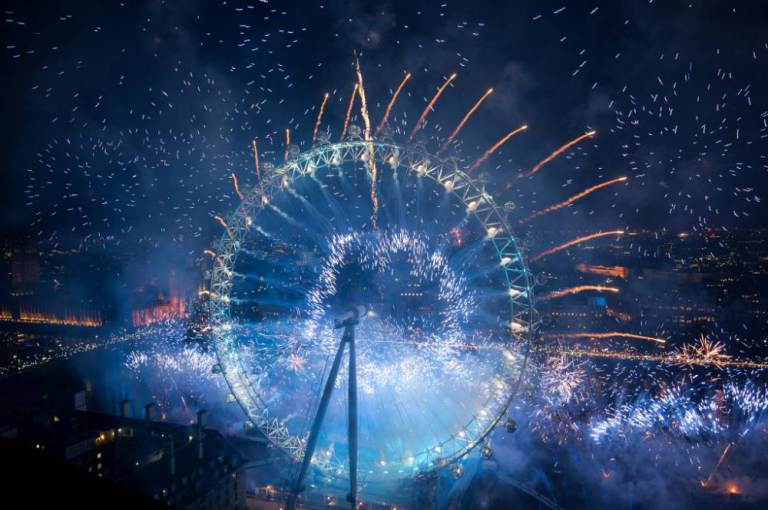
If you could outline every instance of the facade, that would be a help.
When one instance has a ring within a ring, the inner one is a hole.
[[[13,437],[68,463],[77,466],[95,477],[111,480],[132,492],[144,495],[170,507],[193,510],[219,509],[226,510],[242,510],[246,509],[244,468],[247,460],[217,431],[202,428],[204,412],[198,413],[198,422],[190,426],[177,425],[151,420],[151,406],[146,406],[147,416],[141,419],[97,413],[85,410],[81,393],[75,396],[75,408],[60,414],[42,412],[24,416],[15,424],[4,424],[0,429],[5,437]]]

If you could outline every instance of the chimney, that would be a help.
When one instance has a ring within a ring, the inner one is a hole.
[[[172,434],[169,441],[169,471],[171,476],[175,476],[176,472],[175,446]]]
[[[203,429],[204,417],[207,411],[201,410],[197,412],[196,432],[196,436],[198,448],[198,459],[203,459],[203,445],[204,433]]]
[[[145,414],[144,412],[144,417],[146,421],[152,421],[153,415],[153,410],[155,406],[155,402],[149,402],[144,406]]]
[[[128,409],[129,411],[131,401],[128,399],[124,399],[120,401],[120,417],[124,418],[128,416]]]

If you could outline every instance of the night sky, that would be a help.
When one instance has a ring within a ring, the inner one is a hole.
[[[593,127],[599,133],[522,190],[498,194],[532,210],[603,179],[626,174],[629,183],[573,209],[574,223],[591,213],[590,223],[676,229],[764,224],[759,191],[766,171],[765,148],[766,77],[761,62],[766,58],[765,9],[754,2],[733,7],[720,2],[649,2],[563,5],[543,2],[479,3],[383,3],[336,2],[325,5],[211,2],[102,4],[52,4],[41,10],[21,2],[5,4],[2,73],[4,184],[2,231],[36,240],[83,238],[89,234],[119,240],[131,233],[154,243],[206,234],[211,222],[204,217],[231,209],[231,170],[247,183],[254,183],[248,142],[256,137],[280,156],[285,127],[291,126],[295,143],[306,147],[323,92],[332,92],[325,121],[333,136],[337,136],[353,81],[352,52],[360,53],[375,123],[405,70],[414,74],[393,115],[410,125],[445,77],[457,71],[458,77],[430,117],[426,136],[439,142],[487,87],[496,89],[460,136],[459,156],[470,160],[512,128],[527,122],[531,127],[524,137],[507,145],[482,168],[482,177],[503,186],[511,173],[527,168],[566,141]]]
[[[0,236],[14,247],[58,248],[119,254],[126,263],[116,287],[142,286],[146,265],[155,265],[159,276],[178,266],[203,266],[201,253],[223,232],[215,216],[227,217],[239,204],[232,173],[245,191],[258,185],[250,142],[258,140],[261,162],[279,165],[284,159],[286,127],[299,151],[309,148],[323,94],[330,93],[320,130],[338,141],[355,78],[355,54],[359,58],[373,124],[378,124],[393,92],[407,71],[412,74],[389,119],[395,139],[404,143],[430,98],[453,72],[458,75],[434,107],[417,141],[436,151],[468,110],[490,88],[494,88],[446,153],[467,168],[509,131],[527,123],[529,129],[504,144],[473,173],[506,209],[528,255],[585,233],[616,229],[666,237],[687,232],[747,232],[743,237],[762,236],[768,223],[762,192],[768,177],[768,4],[761,2],[590,1],[304,2],[194,0],[181,2],[4,2],[0,52],[1,147]],[[671,486],[660,474],[676,470],[681,456],[692,455],[685,445],[666,457],[667,438],[654,437],[653,447],[635,442],[620,452],[611,443],[597,453],[577,447],[555,461],[524,439],[514,439],[499,448],[508,465],[523,464],[523,454],[579,476],[573,487],[600,487],[600,504],[607,508],[631,485],[637,497],[626,504],[686,503],[689,493]],[[594,192],[567,208],[523,224],[514,222],[617,176],[627,180]],[[591,130],[597,133],[570,148],[528,179],[516,179],[562,145]],[[744,470],[760,465],[766,442],[762,435],[751,448],[741,448]],[[645,281],[627,282],[635,294],[662,301],[668,297]],[[743,478],[757,501],[765,501],[768,484],[762,476]],[[627,249],[652,254],[650,265],[672,264],[650,245]],[[730,439],[709,448],[700,464],[709,468]],[[618,476],[610,482],[600,466],[616,461]],[[765,356],[764,338],[742,351]],[[612,405],[631,401],[618,390],[610,395]],[[684,409],[691,394],[682,391],[674,404]],[[475,493],[494,492],[479,476]],[[734,339],[748,327],[736,331],[720,328],[724,338]],[[768,408],[766,391],[749,386],[759,399]],[[632,401],[635,410],[647,404],[647,393]],[[360,110],[354,109],[351,123],[363,126]],[[575,506],[591,507],[585,491]],[[674,336],[665,325],[650,334]],[[603,263],[586,253],[581,261]]]

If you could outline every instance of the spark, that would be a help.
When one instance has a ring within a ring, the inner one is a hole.
[[[330,94],[326,92],[320,107],[313,132],[312,145],[313,146],[315,145],[319,129],[321,124],[324,111],[327,102]]]
[[[644,341],[661,344],[665,344],[667,340],[660,338],[654,337],[621,332],[608,332],[604,333],[590,332],[567,332],[565,333],[555,333],[542,335],[543,338],[548,339],[577,339],[581,338],[594,339],[624,338]]]
[[[467,173],[471,172],[481,165],[499,148],[511,138],[516,135],[528,129],[528,125],[524,125],[511,131],[487,150],[485,152],[467,171]]]
[[[493,88],[489,88],[486,92],[474,105],[466,114],[448,138],[444,143],[438,152],[439,154],[447,149],[468,121],[469,119],[489,95],[493,93]]]
[[[543,252],[531,258],[530,261],[535,261],[563,250],[575,245],[594,239],[614,235],[622,235],[626,232],[622,230],[614,230],[612,231],[600,232],[575,239]]]
[[[347,133],[348,128],[355,101],[356,96],[358,91],[359,83],[356,81],[354,85],[352,93],[349,102],[348,107],[345,118],[343,129],[341,135],[341,139],[344,139]]]
[[[386,125],[388,121],[389,116],[394,105],[400,93],[404,87],[411,77],[411,73],[406,73],[406,74],[393,95],[386,109],[383,117],[375,132],[376,137],[381,132]]]
[[[409,142],[412,141],[416,133],[422,129],[426,118],[439,98],[452,81],[458,76],[454,72],[442,85],[427,105],[418,120],[409,138]]]
[[[527,222],[537,217],[556,211],[573,203],[602,188],[621,182],[625,182],[628,177],[620,177],[599,184],[591,187],[558,204],[549,207],[535,213],[522,220],[521,223]]]
[[[233,182],[234,189],[240,200],[244,200],[244,196],[241,192],[239,188],[239,185],[237,177],[235,173],[231,173],[231,175]]]
[[[714,435],[726,433],[741,436],[745,435],[768,409],[768,396],[763,389],[758,389],[751,383],[742,384],[728,383],[701,397],[689,389],[678,384],[673,386],[661,385],[660,391],[654,396],[642,395],[634,401],[623,403],[608,413],[606,417],[593,421],[589,426],[591,438],[598,443],[605,437],[626,436],[627,432],[640,431],[646,438],[655,431],[668,435],[674,435],[687,439],[706,439]],[[721,455],[721,459],[725,459],[727,455]]]
[[[565,296],[587,291],[610,292],[615,293],[619,293],[619,288],[595,285],[583,285],[557,290],[540,297],[540,301],[547,301]]]
[[[526,178],[531,176],[540,170],[544,166],[556,158],[561,154],[581,141],[595,135],[596,131],[592,130],[570,141],[556,150],[547,157],[532,168],[529,172],[519,175],[518,178]]]
[[[699,343],[694,345],[686,344],[675,355],[679,364],[688,365],[705,364],[714,366],[718,368],[723,368],[725,362],[726,362],[732,357],[725,353],[725,347],[723,343],[710,341],[706,336],[702,334],[699,339]]]
[[[557,406],[562,405],[577,399],[581,396],[578,390],[582,385],[586,377],[583,363],[579,364],[563,355],[549,357],[541,370],[541,383],[543,390],[542,394],[547,403],[551,406]]]

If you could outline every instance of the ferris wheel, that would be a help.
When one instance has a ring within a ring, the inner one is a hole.
[[[209,311],[213,340],[223,376],[250,421],[302,466],[297,491],[311,466],[330,476],[351,479],[353,502],[358,480],[387,480],[407,478],[451,465],[481,443],[504,416],[524,375],[529,348],[536,328],[531,274],[500,209],[483,186],[462,171],[454,160],[437,158],[419,147],[352,138],[338,143],[325,143],[305,152],[295,153],[248,192],[225,224],[211,272]]]

